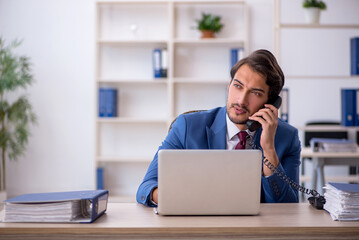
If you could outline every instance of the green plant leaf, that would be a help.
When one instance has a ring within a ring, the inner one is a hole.
[[[326,10],[326,5],[323,1],[315,0],[304,0],[302,6],[305,8],[318,8],[322,10]]]
[[[0,146],[2,154],[1,166],[4,166],[6,157],[10,160],[17,160],[20,155],[24,154],[29,140],[30,133],[29,129],[31,124],[36,123],[36,116],[29,101],[25,95],[13,100],[11,104],[6,97],[8,93],[13,92],[20,88],[25,89],[33,83],[33,76],[31,73],[31,66],[29,58],[25,56],[18,56],[13,53],[13,49],[19,46],[22,42],[18,41],[14,41],[10,44],[6,46],[4,41],[0,36]],[[0,167],[0,190],[4,189],[5,174],[4,167]]]
[[[222,29],[224,25],[219,21],[221,21],[221,17],[219,16],[215,16],[211,14],[202,13],[202,18],[200,19],[196,19],[197,24],[197,29],[201,31],[204,30],[208,30],[216,32],[218,32]]]

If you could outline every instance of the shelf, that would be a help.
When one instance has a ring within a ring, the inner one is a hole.
[[[290,75],[286,76],[287,80],[289,78],[295,79],[294,78],[300,79],[298,78],[313,79],[325,79],[323,80],[330,79],[359,79],[359,74],[358,76],[340,75],[334,76],[333,74],[332,76],[328,75],[327,76],[323,75],[302,75],[304,76],[296,75]]]
[[[241,39],[234,39],[218,38],[214,38],[212,39],[175,39],[174,42],[175,44],[182,45],[215,45],[228,46],[232,45],[244,47],[244,41]]]
[[[174,78],[174,83],[177,84],[229,84],[230,79],[209,79],[191,78]]]
[[[152,161],[153,157],[154,156],[148,157],[132,157],[134,156],[128,157],[124,157],[106,156],[97,156],[96,158],[98,162],[102,162],[119,163],[148,163]]]
[[[132,4],[140,5],[147,4],[166,4],[169,2],[165,0],[147,1],[149,0],[123,0],[119,1],[113,0],[115,1],[100,1],[96,3],[99,5],[111,5],[118,6],[120,4],[125,4],[123,5]]]
[[[343,29],[354,28],[359,28],[359,24],[280,24],[276,26],[277,29],[282,28],[315,28],[330,29],[334,28],[338,29],[343,28]]]
[[[301,150],[301,158],[359,158],[359,146],[356,152],[313,152],[311,148],[310,147],[306,147]]]
[[[134,118],[116,117],[99,117],[98,119],[97,117],[97,122],[100,123],[140,123],[161,124],[166,124],[169,122],[165,119],[150,119]]]
[[[168,79],[166,78],[153,78],[151,79],[127,79],[129,80],[121,79],[99,79],[98,78],[97,83],[102,84],[111,84],[115,83],[128,84],[166,84],[168,83]]]
[[[202,1],[184,0],[179,1],[173,0],[174,4],[216,4],[220,5],[227,4],[246,4],[246,2],[245,1],[231,0],[227,0],[219,2],[218,0],[206,0]]]
[[[359,126],[350,126],[334,125],[330,125],[324,126],[322,125],[318,126],[312,125],[310,126],[299,126],[295,127],[299,130],[306,131],[317,131],[319,132],[324,131],[322,132],[330,131],[341,131],[354,130],[358,130],[359,132]]]
[[[149,40],[133,39],[130,39],[126,40],[99,40],[98,39],[97,44],[101,45],[120,46],[150,46],[155,47],[161,45],[166,45],[169,43],[165,40]]]
[[[359,176],[355,175],[352,176],[350,175],[346,176],[326,176],[325,178],[326,182],[355,182],[359,183]],[[299,182],[311,182],[312,180],[312,176],[304,175],[303,175],[299,177]]]

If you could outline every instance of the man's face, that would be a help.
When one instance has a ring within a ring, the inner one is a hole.
[[[232,81],[228,87],[228,94],[226,107],[229,118],[240,130],[245,130],[248,117],[252,115],[260,109],[268,100],[269,87],[266,83],[264,77],[259,74],[255,72],[246,64],[243,64],[237,71]]]

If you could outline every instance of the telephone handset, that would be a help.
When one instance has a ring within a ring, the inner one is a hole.
[[[258,130],[261,126],[262,125],[258,122],[253,120],[248,120],[246,123],[247,129],[252,132]],[[270,104],[271,104],[278,109],[279,109],[279,106],[280,108],[282,101],[282,99],[279,95],[278,97],[273,100],[275,101],[269,102],[267,103]]]
[[[289,178],[281,171],[276,167],[264,156],[263,164],[267,166],[270,170],[280,178],[294,189],[298,191],[302,192],[308,195],[313,195],[307,199],[309,200],[309,201],[312,206],[318,209],[323,209],[323,207],[326,201],[324,197],[320,195],[317,191],[312,189],[308,189],[303,186],[299,185],[294,181]],[[248,120],[246,124],[249,131],[254,131],[260,128],[262,126],[259,122],[251,120]],[[279,95],[273,102],[268,102],[268,104],[272,104],[274,106],[278,109],[281,105],[282,101],[282,99]]]

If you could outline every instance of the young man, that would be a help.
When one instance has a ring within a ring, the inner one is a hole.
[[[268,50],[258,50],[236,63],[231,70],[231,81],[228,87],[228,96],[226,106],[200,112],[180,115],[173,125],[167,137],[158,150],[163,149],[237,149],[240,144],[242,148],[254,148],[261,149],[264,157],[268,159],[272,165],[298,184],[299,178],[300,153],[301,149],[297,130],[278,118],[278,110],[271,104],[278,96],[284,84],[284,75],[274,56]],[[298,202],[298,191],[294,190],[263,163],[262,174],[261,202],[273,203],[280,202]],[[137,192],[137,202],[151,207],[156,206],[158,197],[157,182],[157,152]],[[258,130],[251,132],[247,129],[246,122],[253,119],[262,125]],[[248,141],[238,139],[243,135]]]

